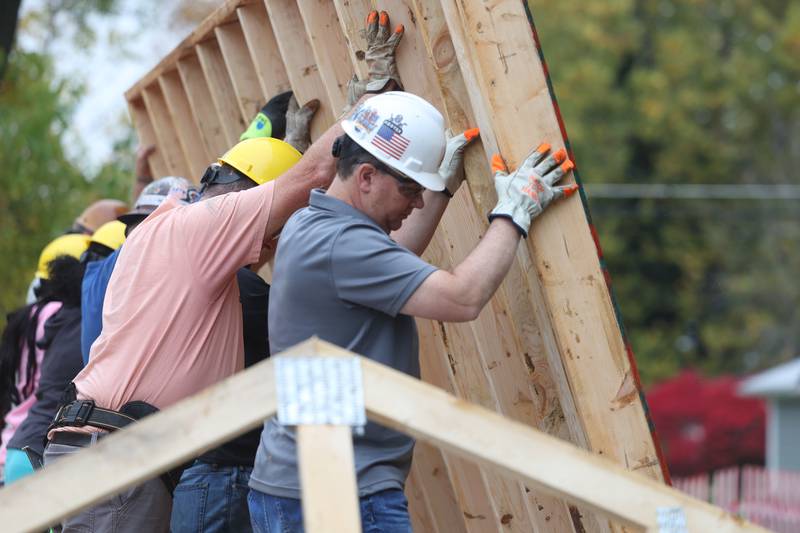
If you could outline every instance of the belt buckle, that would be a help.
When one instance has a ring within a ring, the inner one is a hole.
[[[69,425],[75,427],[81,427],[86,424],[94,408],[94,401],[90,400],[82,400],[74,402],[67,408],[61,421],[62,424]]]

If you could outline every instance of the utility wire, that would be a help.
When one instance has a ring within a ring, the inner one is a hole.
[[[784,200],[795,201],[800,200],[800,185],[780,184],[611,184],[584,184],[587,196],[591,199],[682,199],[705,200],[709,199],[718,200]]]

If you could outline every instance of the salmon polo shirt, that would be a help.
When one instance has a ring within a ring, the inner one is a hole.
[[[168,199],[131,233],[122,250],[110,280],[103,306],[103,331],[92,346],[88,364],[74,380],[79,399],[91,399],[100,407],[118,410],[129,401],[146,401],[161,410],[243,369],[242,313],[236,276],[237,269],[258,261],[273,199],[274,181],[245,191],[231,193],[189,205],[180,205],[175,199]],[[88,427],[63,429],[98,431]]]

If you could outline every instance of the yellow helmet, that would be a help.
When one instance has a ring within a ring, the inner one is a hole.
[[[125,235],[126,225],[118,220],[113,220],[102,225],[91,237],[91,241],[105,246],[113,250],[115,250],[121,246],[125,240]]]
[[[301,154],[291,145],[283,141],[268,137],[246,139],[238,143],[219,158],[218,162],[229,165],[252,180],[259,185],[274,180],[285,172],[300,160]]]
[[[49,263],[57,257],[65,255],[78,259],[88,247],[92,237],[84,234],[67,234],[57,238],[52,241],[44,248],[40,254],[36,276],[42,279],[49,279],[48,267]]]

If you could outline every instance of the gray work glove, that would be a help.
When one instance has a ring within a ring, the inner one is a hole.
[[[382,92],[392,80],[396,83],[395,90],[403,90],[395,59],[395,52],[405,31],[403,25],[398,25],[394,32],[390,32],[389,25],[389,16],[385,11],[379,12],[374,10],[369,13],[366,23],[367,50],[365,56],[368,68],[368,80],[359,81],[356,75],[349,81],[347,89],[347,104],[344,111],[348,111],[365,92]]]
[[[286,113],[286,132],[284,141],[291,145],[300,152],[304,153],[311,144],[310,131],[310,123],[320,104],[319,100],[313,99],[300,108],[296,98],[293,94],[289,101]]]
[[[578,184],[557,187],[553,185],[575,166],[570,160],[566,159],[566,151],[562,149],[549,156],[545,157],[550,148],[550,144],[542,143],[534,152],[527,157],[519,169],[510,174],[502,158],[496,153],[492,159],[492,168],[494,172],[495,187],[498,195],[498,203],[489,215],[489,220],[499,217],[508,218],[515,224],[524,237],[527,237],[531,221],[540,214],[554,200],[564,196],[570,196],[578,190]]]
[[[459,188],[465,177],[463,165],[463,156],[467,145],[475,138],[479,135],[479,128],[473,128],[465,131],[458,136],[450,137],[448,131],[448,139],[444,157],[438,171],[439,174],[445,182],[445,188],[442,192],[449,197],[453,196]]]

